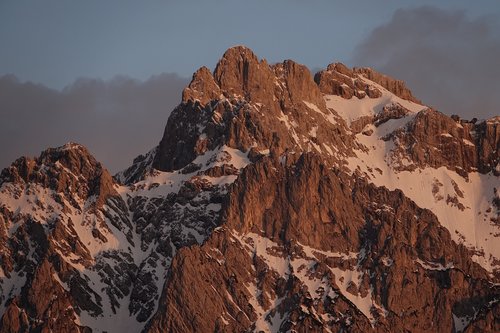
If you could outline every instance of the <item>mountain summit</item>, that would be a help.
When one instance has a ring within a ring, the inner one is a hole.
[[[289,60],[271,66],[246,47],[236,46],[226,51],[212,72],[204,66],[195,72],[178,105],[171,113],[159,145],[135,159],[130,167],[113,177],[83,146],[72,143],[42,152],[38,159],[21,158],[0,173],[0,332],[367,332],[498,332],[500,328],[500,179],[500,117],[478,122],[449,117],[421,103],[403,83],[368,68],[349,68],[337,62],[314,75],[304,66]]]

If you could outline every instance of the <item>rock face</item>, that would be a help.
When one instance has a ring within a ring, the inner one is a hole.
[[[453,242],[447,230],[441,226],[433,213],[418,207],[401,192],[373,186],[362,180],[354,181],[348,175],[329,169],[316,154],[305,154],[284,163],[266,158],[247,168],[232,188],[223,210],[224,227],[214,233],[203,246],[182,250],[174,260],[157,313],[149,327],[149,332],[178,331],[242,331],[265,330],[268,326],[280,331],[323,331],[326,326],[333,331],[418,331],[453,331],[453,314],[472,317],[478,308],[488,312],[499,290],[489,284],[487,272],[471,260],[467,249]],[[203,301],[194,301],[200,293],[193,285],[201,286]]]
[[[111,176],[103,166],[93,158],[85,147],[74,143],[69,143],[64,146],[59,148],[50,148],[43,152],[38,159],[34,160],[23,157],[15,161],[11,167],[3,170],[0,176],[2,183],[10,183],[24,185],[37,185],[52,190],[57,193],[62,193],[69,201],[73,197],[77,196],[86,199],[96,196],[95,204],[99,209],[109,197],[118,197],[118,194],[113,187],[113,181]],[[78,175],[78,177],[70,177],[73,175]]]
[[[466,177],[469,172],[476,171],[483,173],[493,172],[498,177],[500,172],[496,167],[500,163],[499,156],[500,142],[499,119],[493,119],[477,124],[465,121],[455,120],[439,112],[430,109],[418,114],[406,127],[392,134],[399,144],[394,153],[406,156],[414,163],[405,167],[409,169],[426,166],[436,167],[445,166]]]
[[[106,243],[112,232],[111,228],[101,216],[106,202],[111,202],[118,206],[124,203],[113,186],[114,181],[107,171],[89,153],[85,147],[75,144],[68,144],[59,148],[46,150],[36,159],[19,158],[10,168],[3,170],[0,179],[2,198],[2,210],[1,214],[2,228],[1,260],[2,282],[0,286],[2,307],[5,311],[0,328],[2,332],[48,331],[69,332],[85,331],[85,326],[75,323],[79,310],[100,311],[97,305],[100,295],[91,292],[87,281],[78,281],[77,270],[70,265],[77,263],[83,267],[92,265],[92,255],[89,250],[91,242],[84,244],[77,231],[79,227],[72,212],[80,212],[84,224],[96,243]],[[93,302],[91,296],[97,297]]]
[[[400,80],[396,80],[390,77],[383,74],[379,73],[374,70],[370,68],[353,68],[354,73],[360,74],[370,80],[380,85],[397,96],[403,99],[411,101],[420,104],[421,102],[413,96],[410,90],[406,86],[404,82]]]
[[[342,155],[347,155],[351,152],[349,147],[355,145],[338,116],[327,109],[321,93],[307,68],[289,60],[270,67],[265,60],[259,61],[252,51],[244,47],[235,47],[227,51],[217,65],[213,77],[205,67],[196,72],[191,83],[183,92],[183,101],[171,114],[153,164],[154,168],[164,171],[173,171],[184,167],[198,156],[223,145],[243,151],[252,150],[252,155],[258,155],[259,151],[272,150],[279,154],[286,150],[305,150],[315,147],[319,151],[326,148],[317,146],[318,141],[339,151]]]
[[[319,72],[315,76],[315,80],[323,94],[336,95],[346,99],[350,99],[354,96],[360,99],[367,97],[370,98],[377,98],[381,96],[381,91],[372,85],[370,85],[365,82],[352,70],[340,63],[336,63],[328,65],[327,69]]]
[[[365,68],[350,69],[336,62],[313,76],[306,67],[289,60],[271,66],[248,49],[240,46],[228,49],[211,73],[205,66],[196,71],[179,104],[171,114],[159,146],[136,158],[130,167],[112,178],[82,145],[70,144],[42,152],[38,159],[20,158],[0,174],[0,332],[342,332],[500,332],[500,246],[499,117],[480,122],[450,117],[422,105],[402,82]]]
[[[315,80],[319,87],[322,93],[329,95],[337,95],[349,100],[354,96],[360,99],[367,98],[378,98],[382,96],[381,87],[386,89],[395,95],[405,100],[421,104],[419,100],[414,97],[403,81],[397,80],[377,72],[370,68],[358,68],[350,69],[342,63],[335,63],[328,65],[326,70],[319,71],[315,76]]]

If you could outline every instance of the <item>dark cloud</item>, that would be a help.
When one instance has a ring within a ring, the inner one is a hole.
[[[416,96],[431,105],[448,114],[458,114],[467,118],[486,118],[500,114],[500,29],[494,17],[481,17],[474,19],[469,18],[464,11],[447,11],[432,7],[422,7],[413,9],[400,9],[395,12],[390,22],[373,30],[366,40],[359,45],[355,51],[354,62],[359,65],[371,66],[387,74],[406,81]]]
[[[128,166],[136,155],[146,152],[158,143],[161,138],[165,124],[171,111],[181,101],[181,91],[189,81],[174,74],[163,74],[152,77],[144,82],[126,77],[117,77],[108,81],[92,79],[79,79],[62,91],[53,90],[40,85],[20,82],[15,76],[0,76],[0,169],[7,166],[21,155],[34,156],[47,147],[59,146],[70,141],[79,142],[88,147],[98,160],[113,172],[117,171]]]

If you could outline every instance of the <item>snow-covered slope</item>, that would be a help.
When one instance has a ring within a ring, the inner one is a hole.
[[[109,190],[114,194],[101,206],[96,206],[97,199],[105,189],[99,188],[94,193],[90,187],[94,179],[86,179],[60,162],[59,152],[84,159],[90,170],[99,166],[83,147],[75,144],[70,144],[41,154],[50,158],[27,161],[34,167],[31,175],[25,180],[7,181],[8,175],[0,186],[0,196],[3,245],[2,254],[13,256],[12,268],[7,260],[2,260],[0,286],[1,313],[3,314],[13,297],[22,297],[21,288],[30,280],[32,271],[46,256],[65,263],[47,277],[52,283],[60,285],[62,294],[72,302],[70,318],[76,325],[92,328],[93,332],[140,332],[156,308],[170,263],[178,248],[192,244],[201,244],[212,229],[218,225],[218,213],[221,208],[220,198],[237,176],[239,171],[249,163],[246,153],[226,146],[214,151],[208,151],[194,160],[195,170],[184,169],[172,172],[153,170],[140,181],[128,186],[115,184]],[[35,179],[56,174],[59,179],[71,184],[63,195],[49,184],[39,184]],[[40,224],[45,235],[34,236],[25,233],[26,226],[33,223]],[[224,167],[230,170],[228,174],[210,174],[210,170]],[[15,175],[23,169],[15,165],[9,171],[9,175]],[[50,244],[48,249],[44,249],[45,241]],[[26,259],[19,262],[21,256]]]
[[[397,131],[407,131],[408,124],[413,121],[419,111],[435,112],[422,105],[401,99],[375,83],[363,78],[365,82],[375,86],[382,91],[382,97],[370,99],[359,99],[355,97],[348,99],[332,95],[324,95],[327,107],[335,111],[346,120],[348,124],[363,117],[375,117],[385,107],[397,104],[410,111],[401,118],[391,119],[377,126],[369,122],[355,138],[363,147],[356,151],[356,156],[348,159],[348,166],[353,175],[362,175],[378,186],[384,186],[392,190],[399,189],[420,206],[434,212],[443,226],[447,228],[455,241],[465,245],[476,253],[473,258],[490,272],[499,268],[500,257],[499,228],[494,219],[498,217],[498,209],[494,204],[500,190],[500,179],[491,172],[484,174],[477,172],[468,173],[465,177],[443,166],[438,168],[429,167],[417,168],[411,171],[400,170],[399,166],[412,163],[407,156],[399,155],[395,148],[397,138],[390,135]],[[444,131],[443,136],[452,136]]]

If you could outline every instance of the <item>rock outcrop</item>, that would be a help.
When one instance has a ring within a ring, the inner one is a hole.
[[[72,200],[76,195],[80,198],[85,199],[95,196],[95,204],[98,208],[102,207],[106,200],[111,197],[118,197],[118,194],[113,187],[113,182],[112,177],[106,169],[98,162],[93,157],[85,147],[81,145],[73,143],[69,143],[59,148],[50,148],[45,151],[36,159],[31,159],[23,157],[15,161],[11,167],[4,169],[0,175],[0,185],[7,182],[15,184],[19,186],[38,185],[64,195],[68,200]]]
[[[490,284],[487,272],[470,259],[471,254],[465,247],[455,244],[432,212],[418,207],[401,192],[376,187],[361,180],[356,181],[338,171],[327,168],[316,154],[305,154],[284,164],[276,160],[266,158],[247,168],[232,188],[223,210],[224,227],[213,233],[204,245],[182,250],[174,260],[157,313],[148,327],[148,332],[178,331],[257,331],[272,327],[277,331],[290,330],[320,332],[327,326],[330,330],[369,331],[408,331],[417,332],[454,330],[454,316],[474,318],[476,311],[488,312],[498,306],[498,288]],[[193,285],[203,290],[203,300],[197,301],[200,292]]]
[[[349,99],[355,96],[360,99],[367,97],[370,98],[377,98],[381,96],[381,91],[374,86],[367,83],[352,70],[340,63],[329,64],[326,70],[323,70],[317,73],[314,78],[322,93],[332,95],[337,95],[343,97],[341,98]]]
[[[397,96],[410,101],[421,104],[421,101],[414,97],[411,92],[406,86],[404,81],[394,79],[390,77],[380,73],[370,68],[354,68],[353,71],[355,73],[360,74],[370,80],[377,83],[388,90],[393,93]]]
[[[188,87],[183,94],[183,102],[171,113],[153,165],[156,169],[167,171],[177,170],[184,167],[199,155],[223,145],[244,151],[253,150],[252,154],[257,156],[259,151],[272,150],[282,154],[286,149],[298,151],[314,149],[318,140],[331,147],[336,146],[342,155],[347,155],[351,152],[349,146],[355,146],[342,121],[338,119],[326,107],[320,91],[307,68],[290,60],[270,67],[265,60],[259,61],[252,51],[244,47],[236,47],[228,50],[217,65],[213,77],[205,67],[197,71]],[[204,90],[208,87],[216,91],[212,94]]]
[[[415,117],[406,127],[399,130],[387,137],[397,141],[397,146],[393,154],[406,157],[414,163],[403,168],[413,170],[419,167],[430,166],[434,168],[444,166],[466,177],[468,173],[478,171],[482,173],[490,172],[500,177],[500,153],[500,121],[499,117],[478,123],[455,120],[437,111],[430,109],[419,113]]]
[[[397,80],[377,72],[370,68],[355,68],[351,69],[341,63],[333,63],[327,66],[326,70],[319,71],[314,78],[322,93],[329,95],[337,95],[349,100],[354,96],[360,99],[366,98],[378,98],[382,96],[380,89],[377,85],[381,86],[402,99],[421,104],[419,100],[414,97],[403,81]]]

